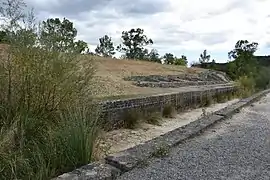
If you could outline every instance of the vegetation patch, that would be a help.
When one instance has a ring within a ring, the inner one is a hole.
[[[145,119],[146,122],[150,124],[157,125],[159,126],[161,124],[162,118],[162,114],[159,112],[149,112],[151,113],[147,113],[147,114],[144,119]]]
[[[152,154],[152,157],[161,158],[161,157],[165,157],[169,155],[169,150],[170,150],[169,146],[165,144],[161,144]]]
[[[165,105],[162,112],[163,117],[168,118],[175,118],[177,114],[177,112],[175,108],[171,105]]]
[[[126,112],[124,116],[124,122],[123,127],[129,129],[134,129],[138,127],[140,122],[141,122],[142,117],[143,119],[142,114],[142,112],[138,110],[130,110]]]

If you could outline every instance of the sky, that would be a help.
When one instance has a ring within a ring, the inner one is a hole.
[[[86,41],[89,45],[91,51],[93,51],[98,43],[98,39],[106,34],[112,37],[113,42],[117,45],[121,42],[121,35],[122,31],[127,31],[133,28],[140,28],[144,29],[146,35],[154,41],[154,44],[148,47],[157,49],[161,55],[170,52],[177,56],[186,55],[188,59],[189,63],[197,61],[203,50],[206,49],[213,59],[217,62],[227,62],[228,58],[228,51],[232,50],[236,42],[241,39],[245,39],[251,42],[259,42],[259,47],[256,55],[270,55],[270,0],[168,0],[66,0],[25,0],[28,6],[33,7],[37,16],[38,20],[43,20],[57,17],[61,18],[65,17],[74,23],[75,28],[78,30],[78,39]]]

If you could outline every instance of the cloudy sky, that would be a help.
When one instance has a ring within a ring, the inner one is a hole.
[[[72,0],[24,0],[28,5],[34,7],[38,18],[42,20],[53,17],[66,17],[74,23],[78,31],[78,38],[88,42],[93,52],[98,42],[98,38],[106,34],[112,37],[115,44],[120,44],[121,31],[139,27],[144,29],[147,36],[153,39],[154,43],[151,48],[156,48],[162,55],[168,51],[178,56],[185,54],[188,58],[189,62],[197,61],[200,53],[206,48],[213,58],[218,62],[227,62],[227,52],[233,48],[238,39],[245,39],[259,43],[258,55],[266,55],[270,54],[270,0],[169,0]]]

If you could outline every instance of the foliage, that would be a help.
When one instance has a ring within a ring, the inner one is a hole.
[[[78,56],[76,46],[69,46],[72,41],[73,34],[66,32],[60,35],[62,33],[42,34],[24,19],[29,17],[23,15],[24,11],[23,6],[17,7],[23,1],[17,0],[8,0],[6,2],[13,2],[5,6],[1,5],[2,11],[2,15],[9,15],[9,10],[12,9],[18,19],[14,18],[10,18],[11,22],[6,23],[6,27],[3,29],[8,29],[7,37],[9,44],[6,58],[1,59],[0,66],[0,164],[1,169],[0,179],[50,179],[62,173],[88,163],[92,160],[94,148],[98,130],[98,108],[92,106],[93,102],[92,98],[94,67],[93,62]],[[18,21],[26,23],[19,27]],[[53,42],[46,42],[50,39]]]
[[[249,96],[253,93],[254,93],[255,89],[255,83],[256,83],[254,79],[254,78],[246,76],[242,76],[238,78],[237,82],[239,86],[238,95],[239,96],[245,98]]]
[[[168,118],[174,118],[175,117],[177,113],[175,108],[171,105],[165,105],[164,109],[163,107],[163,112],[162,113],[163,117]]]
[[[210,61],[211,56],[207,54],[207,50],[204,50],[202,54],[200,54],[199,62],[202,63],[206,63]]]
[[[269,87],[270,81],[270,71],[269,67],[259,67],[258,73],[255,75],[256,89],[265,89]]]
[[[159,54],[157,50],[156,49],[152,49],[148,55],[149,61],[160,63],[161,63],[161,57],[160,59]]]
[[[174,55],[170,53],[167,53],[163,56],[164,60],[165,65],[166,64],[170,64],[170,65],[174,64],[175,60],[175,56]]]
[[[40,29],[40,43],[42,46],[48,50],[52,51],[82,53],[87,47],[87,43],[84,42],[80,40],[81,41],[76,42],[75,39],[77,35],[77,29],[73,27],[73,23],[67,19],[65,17],[62,22],[59,18],[50,18],[42,22]]]
[[[250,43],[246,40],[239,40],[236,44],[234,49],[228,53],[229,59],[234,58],[233,65],[230,65],[231,71],[234,71],[234,73],[236,77],[245,76],[253,76],[257,71],[257,67],[258,65],[256,60],[254,57],[254,53],[256,52],[258,44],[254,42]]]
[[[7,33],[4,31],[0,31],[0,43],[6,43],[7,41]]]
[[[176,58],[174,64],[175,65],[187,66],[188,63],[187,58],[186,56],[182,55],[181,58]]]
[[[107,35],[104,35],[106,36],[100,38],[99,41],[100,43],[95,50],[95,52],[99,55],[101,55],[105,57],[111,57],[115,54],[114,50],[114,46],[112,40],[110,39],[112,38]]]
[[[146,122],[150,124],[156,125],[160,125],[160,123],[162,119],[162,114],[159,112],[151,112],[147,114],[145,118]]]
[[[124,122],[123,126],[124,128],[133,129],[137,128],[138,125],[142,117],[142,113],[137,110],[129,110],[131,111],[127,111],[124,116]]]
[[[143,47],[145,46],[153,44],[153,43],[152,39],[148,39],[146,35],[144,35],[144,30],[140,28],[136,28],[138,29],[132,29],[128,31],[123,31],[122,34],[121,39],[122,37],[122,44],[116,47],[119,52],[124,52],[127,58],[132,59],[138,59],[145,58],[146,55],[147,57],[148,51]]]
[[[153,157],[160,158],[165,157],[169,155],[170,148],[167,144],[163,143],[161,145],[160,144],[158,148],[157,146],[157,149],[150,155]]]

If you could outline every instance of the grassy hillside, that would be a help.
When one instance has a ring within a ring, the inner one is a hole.
[[[111,58],[106,58],[95,56],[87,55],[83,55],[85,60],[89,60],[89,64],[90,63],[94,62],[95,66],[95,71],[96,80],[98,84],[97,88],[94,93],[97,97],[112,97],[140,95],[166,92],[170,91],[170,89],[156,88],[139,87],[132,84],[132,81],[126,81],[122,78],[137,75],[168,75],[191,74],[195,74],[204,71],[203,69],[199,68],[188,68],[183,66],[169,65],[165,65],[151,62],[135,60],[123,60]],[[0,44],[0,59],[4,58],[7,46],[3,44]],[[94,59],[92,61],[89,59]]]
[[[129,60],[122,60],[109,58],[95,57],[91,57],[95,59],[97,69],[96,72],[96,76],[99,84],[99,88],[95,95],[100,96],[113,96],[124,95],[145,94],[149,94],[162,92],[166,91],[162,88],[154,88],[140,87],[133,85],[131,81],[124,81],[124,77],[136,75],[168,75],[191,74],[196,74],[205,70],[198,68],[189,68],[181,66],[169,65],[165,65],[157,63],[143,61]]]

